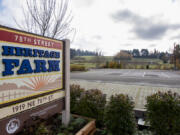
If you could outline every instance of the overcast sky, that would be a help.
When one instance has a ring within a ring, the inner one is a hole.
[[[99,49],[103,51],[105,55],[113,55],[122,49],[128,49],[126,50],[137,48],[139,49],[146,48],[150,50],[154,50],[155,48],[161,51],[168,51],[173,48],[173,42],[180,43],[180,0],[72,0],[71,4],[73,13],[74,19],[72,23],[73,27],[76,28],[76,35],[71,47],[75,48],[86,49],[93,51]],[[20,12],[20,4],[24,0],[0,0],[0,23],[6,25],[13,26],[13,21],[11,16],[16,16],[16,18],[21,19]]]

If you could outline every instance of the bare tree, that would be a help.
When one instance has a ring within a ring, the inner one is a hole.
[[[98,49],[95,50],[95,55],[93,59],[93,60],[96,64],[96,68],[99,68],[101,64],[105,62],[105,56],[104,58],[102,50]]]
[[[74,33],[75,35],[75,28],[74,30],[71,26],[71,22],[73,18],[71,10],[69,9],[69,5],[70,1],[68,0],[26,0],[26,8],[22,8],[23,16],[24,20],[21,22],[20,22],[15,19],[14,19],[18,27],[23,30],[34,33],[53,38],[60,39],[66,38],[68,35]]]
[[[174,43],[174,47],[173,56],[173,61],[175,69],[180,69],[180,44],[178,44]]]
[[[127,52],[128,51],[121,50],[121,51],[117,53],[114,57],[115,62],[116,61],[120,61],[118,60],[124,61],[131,60],[132,59],[132,55]]]

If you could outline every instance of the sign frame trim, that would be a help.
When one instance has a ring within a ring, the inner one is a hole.
[[[29,32],[24,31],[12,28],[0,25],[0,30],[7,31],[7,32],[11,32],[19,34],[23,34],[24,35],[33,37],[38,38],[39,38],[50,41],[59,42],[60,42],[61,46],[61,49],[54,48],[52,49],[61,50],[62,52],[62,56],[61,54],[62,59],[64,62],[61,66],[62,72],[58,74],[61,74],[64,76],[62,76],[61,81],[61,86],[63,87],[59,88],[48,90],[47,91],[34,94],[32,94],[28,96],[26,96],[19,98],[14,99],[0,103],[0,108],[6,107],[9,106],[20,103],[21,102],[27,101],[33,99],[47,95],[52,94],[50,93],[55,93],[59,91],[65,91],[65,88],[64,83],[65,77],[64,73],[65,69],[63,69],[65,64],[64,57],[65,52],[64,51],[65,41],[63,40],[54,39],[49,37],[44,36],[37,34],[36,34]],[[1,43],[3,42],[8,43],[22,45],[20,44],[27,46],[34,46],[32,45],[27,44],[12,42],[4,41],[0,41]],[[49,47],[42,46],[38,46],[37,47],[43,48],[47,48]],[[19,77],[15,77],[18,78],[23,78],[28,76],[21,76]],[[4,80],[6,79],[1,79],[0,77],[0,80]],[[53,74],[57,74],[58,73],[51,73]],[[36,75],[37,76],[43,76],[41,75]],[[10,78],[5,78],[8,79],[12,79]],[[31,76],[35,76],[35,75],[31,75]]]

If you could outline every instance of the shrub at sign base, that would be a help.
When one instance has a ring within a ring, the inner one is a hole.
[[[110,100],[106,108],[105,119],[105,123],[108,130],[112,135],[132,135],[134,134],[136,130],[136,126],[133,109],[134,108],[134,104],[133,103],[129,97],[122,94],[119,95],[111,96]]]
[[[81,97],[77,106],[78,109],[76,110],[78,114],[92,118],[95,118],[96,120],[97,126],[100,126],[103,122],[104,112],[106,101],[106,97],[102,94],[100,90],[96,90],[96,89],[94,90],[89,90],[85,92],[81,95]]]
[[[79,85],[74,85],[74,84],[70,86],[70,92],[71,90],[70,96],[71,94],[71,101],[70,99],[71,104],[70,102],[71,106],[70,105],[71,108],[71,113],[76,113],[76,108],[78,103],[80,99],[81,93],[85,91],[82,87],[81,89]]]
[[[180,97],[178,94],[170,92],[164,93],[158,92],[160,93],[155,94],[151,96],[147,97],[147,106],[146,104],[147,112],[147,117],[152,129],[155,133],[155,135],[180,135]]]
[[[96,90],[98,89],[84,91],[84,89],[81,89],[79,85],[71,85],[71,112],[77,114],[96,119],[97,126],[101,126],[102,122],[103,124],[104,112],[106,101],[106,96],[102,94],[100,90]]]

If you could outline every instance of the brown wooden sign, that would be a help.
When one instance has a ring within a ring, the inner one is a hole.
[[[5,27],[0,26],[0,135],[5,135],[14,134],[21,130],[27,120],[32,120],[39,118],[45,118],[58,112],[60,112],[64,109],[65,99],[64,101],[65,95],[65,59],[64,55],[65,51],[65,41],[61,41],[44,37],[37,35],[16,30]]]

